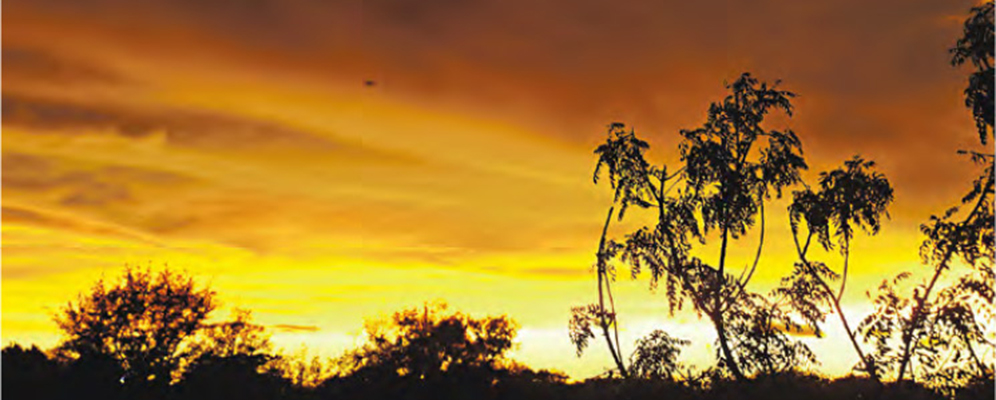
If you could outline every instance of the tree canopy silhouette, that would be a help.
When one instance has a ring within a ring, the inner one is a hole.
[[[120,379],[128,386],[165,387],[174,377],[187,354],[183,344],[200,329],[205,318],[216,306],[214,291],[197,287],[191,278],[166,270],[156,273],[147,270],[128,268],[121,279],[111,285],[99,280],[85,295],[81,295],[75,303],[71,302],[56,316],[56,321],[64,336],[58,350],[70,358],[81,359],[108,357],[118,363],[124,375]]]
[[[872,170],[874,163],[855,156],[840,168],[820,174],[818,190],[807,188],[793,192],[793,201],[789,208],[790,223],[795,246],[799,259],[791,275],[783,279],[783,286],[775,291],[788,297],[792,306],[806,322],[819,332],[819,323],[823,322],[828,311],[836,313],[859,358],[860,370],[867,372],[874,380],[879,381],[879,374],[871,358],[867,357],[857,341],[856,334],[848,322],[841,305],[847,281],[851,244],[856,229],[861,229],[873,235],[879,231],[882,217],[888,217],[887,209],[893,198],[893,189],[884,175]],[[810,259],[808,252],[813,237],[827,251],[837,246],[843,258],[840,274],[822,262]],[[800,232],[802,226],[806,227],[805,240],[800,242]],[[837,280],[841,282],[836,290],[830,286]]]
[[[421,379],[437,377],[448,372],[473,369],[497,369],[505,363],[508,351],[512,349],[517,327],[513,321],[504,316],[476,318],[460,313],[446,313],[447,306],[443,304],[427,304],[420,308],[411,308],[394,313],[388,320],[372,321],[366,325],[367,344],[345,356],[342,361],[346,371],[360,375],[371,373],[381,377],[385,375]]]
[[[970,16],[964,24],[962,37],[958,39],[954,48],[950,49],[952,56],[952,64],[958,67],[968,62],[974,70],[969,77],[967,86],[964,92],[966,106],[971,109],[978,131],[981,144],[987,144],[987,138],[993,134],[994,114],[994,99],[993,95],[994,75],[994,4],[991,0],[972,8]]]
[[[922,262],[932,268],[930,279],[914,284],[912,297],[905,296],[899,286],[910,279],[911,274],[904,272],[882,283],[875,295],[869,293],[876,310],[864,319],[858,328],[865,340],[874,344],[876,361],[884,370],[895,371],[897,380],[918,379],[910,372],[917,363],[920,377],[938,385],[959,385],[970,379],[992,380],[993,367],[982,360],[977,347],[993,349],[995,345],[985,337],[993,333],[992,325],[983,322],[996,316],[993,307],[994,272],[993,217],[994,176],[992,151],[990,147],[983,151],[960,150],[983,168],[959,204],[931,218],[920,227],[925,237],[920,249]],[[964,24],[963,35],[951,50],[953,66],[959,66],[968,63],[973,67],[965,93],[967,106],[971,109],[981,144],[986,145],[993,136],[993,1],[972,8]],[[938,286],[945,272],[960,262],[968,266],[949,287]]]
[[[615,275],[610,259],[619,256],[631,264],[633,277],[645,269],[650,271],[652,289],[663,285],[672,314],[689,299],[696,312],[707,317],[717,331],[720,363],[738,379],[746,377],[729,342],[727,320],[738,307],[750,303],[741,301],[747,294],[746,286],[755,272],[763,245],[764,203],[800,180],[799,172],[807,167],[802,155],[801,142],[792,130],[768,129],[763,120],[772,112],[781,111],[791,116],[793,93],[759,81],[747,72],[726,87],[731,93],[709,108],[706,122],[699,128],[680,131],[683,140],[679,145],[681,167],[671,174],[666,166],[651,165],[643,156],[649,145],[620,123],[610,124],[608,140],[594,151],[599,157],[595,172],[596,183],[604,166],[614,193],[614,205],[610,208],[597,255],[599,303],[575,308],[571,322],[571,337],[580,353],[594,336],[591,326],[600,326],[620,372],[627,375],[618,346],[618,334],[609,334],[609,327],[618,330],[610,285]],[[618,204],[620,220],[630,205],[656,211],[657,223],[627,235],[623,243],[606,240],[609,223]],[[742,238],[759,220],[761,234],[754,259],[737,277],[729,272],[727,255],[731,242]],[[691,254],[694,243],[712,242],[711,233],[719,234],[718,260],[711,263]]]

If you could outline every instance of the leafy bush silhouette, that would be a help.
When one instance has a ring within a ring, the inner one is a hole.
[[[679,358],[682,346],[687,346],[690,341],[672,337],[662,330],[655,330],[645,337],[637,341],[630,363],[634,375],[647,379],[661,379],[670,381],[674,379],[682,367]]]

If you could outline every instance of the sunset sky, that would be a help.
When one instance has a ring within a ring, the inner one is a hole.
[[[745,71],[798,93],[795,118],[780,121],[798,132],[810,167],[806,180],[856,154],[877,162],[896,188],[891,220],[877,237],[859,236],[854,246],[846,304],[853,320],[867,312],[865,290],[901,270],[918,271],[919,224],[957,202],[974,175],[973,165],[955,151],[977,145],[977,134],[962,95],[968,72],[950,66],[948,52],[973,1],[676,1],[266,0],[7,0],[2,21],[2,341],[54,345],[59,336],[51,315],[100,277],[114,278],[127,265],[182,268],[219,291],[223,318],[233,306],[251,309],[281,348],[333,356],[359,342],[364,320],[437,298],[474,315],[507,314],[521,324],[516,358],[536,368],[555,368],[582,379],[612,366],[600,341],[583,358],[577,358],[567,336],[568,308],[595,300],[592,266],[610,189],[592,184],[593,150],[604,138],[606,125],[616,120],[634,126],[652,145],[652,159],[677,164],[678,130],[702,125],[708,105],[725,95],[723,85]],[[701,366],[711,361],[713,331],[690,315],[668,316],[662,296],[648,292],[647,281],[624,278],[616,285],[625,353],[636,338],[659,326],[694,342],[684,360]],[[767,292],[794,261],[783,199],[770,208],[765,251],[752,289]],[[845,373],[856,360],[833,319],[827,338],[808,340],[831,375]],[[744,265],[757,240],[753,234],[736,244],[733,265]],[[613,230],[618,235],[649,221],[633,219]],[[832,267],[841,260],[824,254]]]

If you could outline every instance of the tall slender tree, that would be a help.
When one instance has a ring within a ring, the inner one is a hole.
[[[626,208],[633,205],[657,212],[656,223],[627,235],[623,243],[602,240],[598,260],[599,298],[611,293],[602,282],[609,282],[613,270],[608,267],[608,259],[617,255],[630,264],[634,277],[644,269],[650,270],[652,289],[664,285],[671,314],[689,299],[698,315],[707,317],[717,332],[720,363],[737,379],[745,379],[740,362],[731,348],[726,319],[740,299],[747,294],[746,286],[756,270],[763,246],[764,203],[799,181],[799,171],[806,168],[799,139],[791,130],[771,130],[763,125],[764,120],[771,112],[782,111],[791,116],[793,93],[780,90],[745,73],[727,87],[731,94],[710,106],[706,122],[699,128],[681,131],[682,141],[679,146],[681,168],[670,174],[666,166],[656,167],[645,160],[644,153],[649,146],[621,124],[610,125],[609,140],[595,151],[600,155],[596,176],[602,166],[606,167],[621,220]],[[730,273],[728,255],[732,242],[743,238],[759,220],[761,233],[755,255],[738,276]],[[624,369],[610,338],[608,327],[615,329],[616,317],[609,294],[609,309],[601,303],[584,308],[576,308],[573,321],[599,321],[620,370]],[[712,264],[692,254],[693,242],[702,245],[713,241],[711,234],[718,235],[718,258]],[[589,338],[594,337],[589,325],[573,323],[572,336],[580,352]]]
[[[859,358],[860,369],[868,373],[876,382],[881,380],[872,359],[866,356],[840,304],[846,288],[852,242],[856,229],[861,229],[873,235],[879,231],[882,217],[888,217],[887,209],[893,198],[893,190],[889,182],[883,174],[873,171],[874,162],[864,160],[857,156],[845,162],[843,167],[821,173],[817,191],[808,187],[793,193],[793,201],[789,208],[790,221],[795,246],[799,259],[791,276],[783,278],[783,287],[776,290],[791,299],[791,304],[808,323],[819,332],[819,323],[823,321],[828,311],[836,313]],[[808,254],[813,237],[827,251],[837,246],[842,257],[842,266],[839,274],[822,262],[811,259]],[[806,230],[805,239],[800,242],[800,228],[804,223]],[[839,286],[835,289],[830,286],[839,280]]]
[[[611,284],[615,277],[615,270],[610,260],[618,253],[618,245],[608,240],[608,229],[614,216],[621,220],[629,206],[634,204],[641,207],[647,207],[651,204],[645,199],[648,195],[647,180],[653,169],[642,154],[650,147],[648,143],[636,137],[635,132],[631,129],[627,131],[622,123],[614,123],[609,125],[608,140],[596,148],[595,152],[599,157],[592,180],[597,184],[604,166],[609,179],[609,183],[613,191],[613,204],[608,211],[599,242],[595,265],[597,281],[598,303],[572,308],[572,317],[569,327],[572,342],[576,345],[579,357],[583,352],[589,339],[593,338],[592,324],[596,324],[601,330],[608,349],[620,374],[625,377],[629,376],[618,338],[618,325],[616,317],[614,298],[611,291]],[[614,214],[618,204],[619,208],[618,215]]]
[[[934,356],[945,346],[945,341],[932,340],[941,327],[951,327],[969,345],[977,330],[967,329],[977,321],[973,309],[960,300],[974,296],[992,308],[993,274],[993,205],[994,187],[993,154],[990,148],[983,151],[958,151],[970,156],[973,161],[982,166],[982,170],[959,206],[952,207],[939,216],[933,216],[920,228],[926,237],[921,247],[923,263],[933,268],[929,279],[915,285],[912,298],[904,298],[894,286],[911,275],[902,273],[890,282],[884,282],[874,300],[877,309],[858,326],[867,341],[875,342],[878,361],[897,369],[897,379],[901,381],[908,377],[914,359],[924,360],[928,367],[937,367]],[[965,104],[972,112],[981,144],[986,145],[993,136],[993,104],[994,58],[993,40],[994,6],[991,0],[973,8],[964,25],[963,35],[951,51],[953,66],[971,65],[972,69],[965,92]],[[951,288],[939,288],[940,277],[960,260],[971,267],[969,274],[961,276]],[[991,374],[992,368],[974,362],[982,372]],[[898,346],[893,346],[888,339],[898,335]]]

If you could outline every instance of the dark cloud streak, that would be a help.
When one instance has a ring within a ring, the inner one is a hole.
[[[282,332],[299,333],[307,333],[316,332],[320,330],[317,326],[311,325],[304,325],[282,324],[277,324],[272,326],[275,330]]]
[[[167,108],[147,109],[95,102],[82,102],[5,92],[2,96],[2,123],[7,126],[34,128],[41,132],[80,135],[111,132],[125,137],[138,139],[160,134],[164,136],[167,145],[211,151],[233,151],[259,149],[270,151],[284,150],[311,153],[326,153],[341,158],[399,164],[420,163],[418,159],[412,156],[364,146],[364,145],[292,128],[279,123],[205,111]]]
[[[116,238],[135,242],[161,246],[159,242],[151,237],[133,232],[125,228],[101,223],[82,221],[27,208],[14,206],[2,206],[2,217],[3,223],[22,224],[49,228],[61,231],[73,232],[82,234]]]
[[[3,60],[3,78],[8,82],[44,81],[50,83],[65,85],[82,84],[100,84],[107,85],[136,84],[125,77],[119,72],[96,64],[32,47],[21,47],[5,45],[0,52],[0,56]]]

